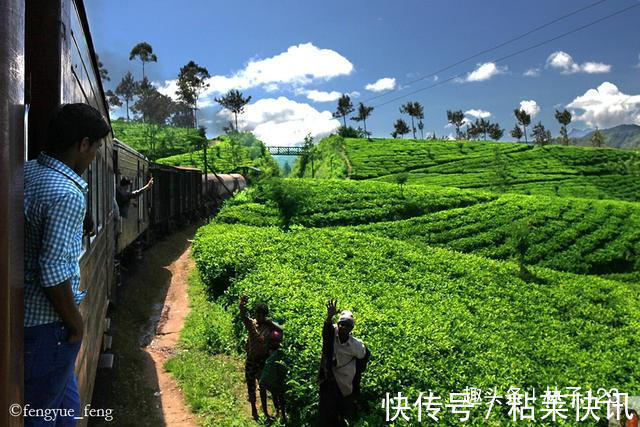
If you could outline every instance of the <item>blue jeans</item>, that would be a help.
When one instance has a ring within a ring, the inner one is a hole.
[[[69,333],[68,328],[59,322],[24,328],[24,373],[25,411],[24,426],[75,426],[77,421],[74,417],[82,417],[75,373],[75,361],[81,345],[80,341],[73,343],[67,341]],[[27,407],[35,416],[28,416]]]

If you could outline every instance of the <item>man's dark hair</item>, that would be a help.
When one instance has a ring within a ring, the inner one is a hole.
[[[120,185],[122,186],[126,186],[132,183],[130,179],[126,177],[122,177],[120,181]]]
[[[269,312],[269,311],[268,307],[266,303],[259,303],[257,304],[256,304],[254,309],[256,313],[261,312],[266,316],[268,316]]]
[[[73,104],[61,104],[53,113],[50,121],[47,134],[46,147],[47,151],[54,153],[62,153],[87,136],[90,142],[94,143],[100,139],[108,135],[111,130],[109,126],[99,111],[87,104],[79,103]]]

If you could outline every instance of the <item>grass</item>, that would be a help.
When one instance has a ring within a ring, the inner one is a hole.
[[[246,396],[246,388],[244,378],[244,362],[238,350],[238,346],[233,337],[231,316],[218,304],[209,300],[205,288],[200,280],[198,271],[194,269],[190,274],[188,291],[190,306],[190,311],[186,319],[180,338],[180,351],[165,363],[165,369],[171,373],[180,385],[189,408],[198,416],[200,424],[204,426],[253,426],[259,425],[252,420]]]

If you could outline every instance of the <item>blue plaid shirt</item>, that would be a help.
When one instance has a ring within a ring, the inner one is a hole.
[[[25,257],[25,285],[24,292],[25,314],[24,323],[25,327],[61,321],[59,316],[43,291],[42,287],[56,286],[69,278],[76,303],[80,304],[86,293],[79,291],[80,279],[79,259],[82,253],[83,222],[86,209],[85,195],[88,191],[88,184],[64,163],[41,152],[37,160],[32,160],[26,163],[24,173]]]

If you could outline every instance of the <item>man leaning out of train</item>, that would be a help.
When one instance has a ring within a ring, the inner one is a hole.
[[[44,425],[76,425],[73,415],[80,416],[80,403],[75,374],[75,361],[82,341],[84,329],[82,317],[78,307],[85,295],[79,290],[80,278],[79,258],[83,248],[82,241],[88,186],[81,176],[93,161],[102,144],[100,140],[110,132],[110,127],[97,110],[85,104],[65,104],[55,110],[48,127],[45,152],[39,154],[38,158],[27,162],[24,173],[25,256],[24,299],[24,383],[25,403],[32,413],[40,416],[24,418],[25,426]],[[51,414],[57,419],[51,422]],[[50,414],[43,418],[42,413]]]

